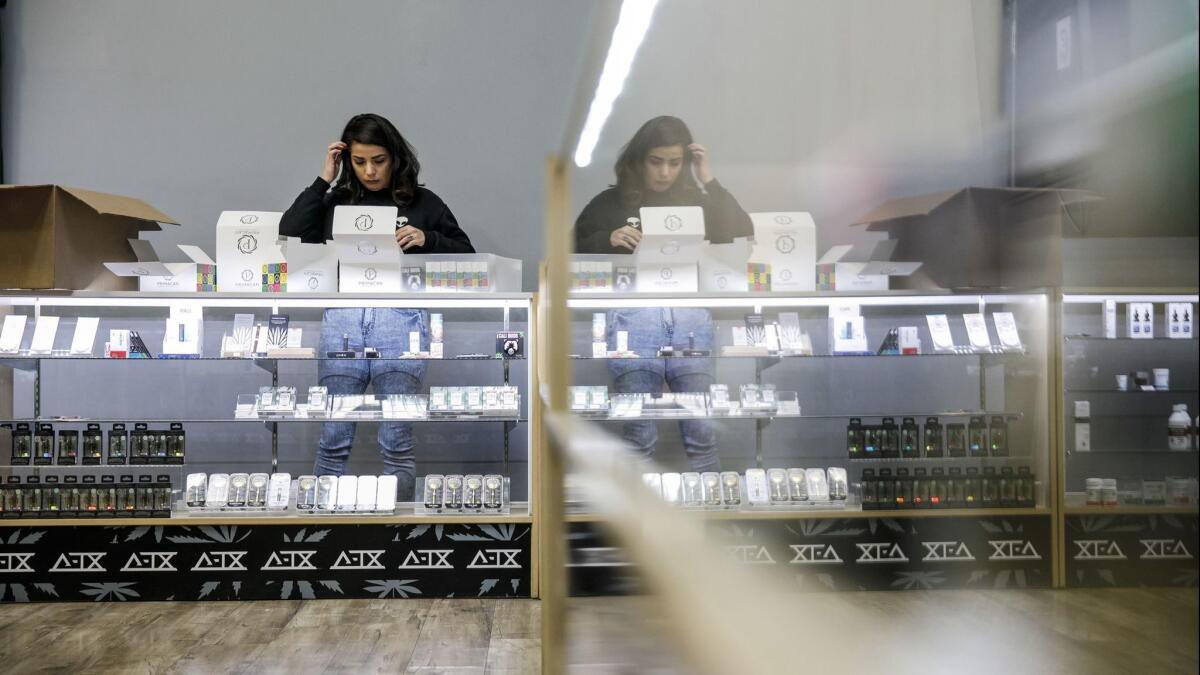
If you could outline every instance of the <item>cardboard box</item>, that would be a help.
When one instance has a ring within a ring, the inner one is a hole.
[[[139,231],[160,229],[159,224],[178,224],[175,220],[142,201],[134,198],[57,185],[1,185],[0,190],[0,276],[0,288],[95,290],[135,290],[136,286],[132,278],[114,277],[102,265],[107,261],[135,262],[127,241],[138,237]]]
[[[287,238],[283,245],[283,253],[288,265],[287,293],[336,293],[338,289],[338,260],[336,247],[329,244],[304,244],[297,238]]]
[[[939,287],[948,288],[1033,288],[1062,285],[1062,241],[1064,237],[1085,235],[1086,220],[1081,204],[1099,200],[1093,193],[1077,190],[971,187],[942,193],[897,199],[886,202],[859,219],[857,223],[875,231],[884,231],[899,244],[894,252],[899,259],[925,262],[923,273],[898,281],[905,288]]]
[[[638,292],[697,292],[699,288],[698,262],[702,254],[705,233],[702,207],[670,207],[642,208],[639,212],[641,216],[643,237],[634,254],[637,270],[636,284]]]
[[[752,246],[748,238],[737,238],[733,242],[722,244],[714,244],[706,243],[702,250],[699,263],[700,271],[700,291],[708,293],[741,292],[747,291],[746,262],[750,256]]]
[[[754,230],[755,245],[749,262],[767,266],[770,276],[770,291],[815,291],[816,235],[816,225],[808,212],[771,212],[750,214]]]
[[[869,254],[863,255],[861,246],[841,245],[831,247],[817,263],[816,290],[829,291],[880,291],[890,289],[892,277],[906,278],[923,266],[921,262],[895,262],[889,261],[898,242],[890,240],[877,243]]]

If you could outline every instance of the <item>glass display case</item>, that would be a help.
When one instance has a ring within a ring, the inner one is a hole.
[[[390,540],[412,541],[395,564],[421,570],[488,567],[471,557],[478,553],[515,576],[492,594],[531,594],[533,437],[528,428],[533,371],[528,365],[534,346],[529,327],[533,296],[521,293],[372,295],[76,293],[13,293],[1,297],[0,375],[9,381],[0,422],[1,524],[12,527],[56,527],[37,544],[48,551],[73,537],[92,537],[87,524],[160,528],[184,542],[214,536],[213,543],[240,541],[244,531],[252,540],[304,542],[325,542],[307,564],[326,571],[384,569]],[[481,485],[474,498],[433,505],[424,477],[435,475]],[[257,569],[311,569],[286,566],[264,552]],[[454,593],[453,583],[435,579],[421,591]],[[254,576],[243,581],[267,594],[269,577]],[[508,543],[504,553],[484,553],[487,541]],[[349,549],[372,549],[369,561]],[[358,579],[338,584],[348,593]]]
[[[1195,583],[1194,565],[1190,574],[1179,570],[1179,560],[1191,560],[1197,548],[1197,474],[1196,416],[1200,401],[1197,359],[1200,346],[1194,331],[1195,292],[1142,292],[1086,290],[1064,292],[1061,305],[1062,413],[1061,425],[1065,568],[1065,580],[1068,585],[1173,585]]]
[[[940,559],[926,547],[951,541],[973,561],[1030,561],[1019,583],[1050,586],[1054,473],[1052,407],[1050,296],[1045,293],[965,293],[902,291],[863,293],[628,294],[592,291],[571,295],[573,382],[568,401],[574,412],[608,427],[645,459],[645,484],[665,500],[725,527],[736,539],[728,548],[747,562],[804,564],[815,551],[849,570],[876,546],[885,546],[906,573],[922,574]],[[576,571],[591,569],[613,554],[596,540],[573,552]],[[568,521],[577,525],[596,520],[567,477]],[[860,587],[894,583],[894,576],[868,581],[849,573],[843,584]],[[752,545],[743,536],[749,530],[763,540]],[[881,542],[879,533],[893,529],[894,538]],[[1000,551],[1009,545],[1023,550],[1019,555]],[[829,540],[823,533],[857,534]],[[1007,540],[996,534],[1020,532]]]

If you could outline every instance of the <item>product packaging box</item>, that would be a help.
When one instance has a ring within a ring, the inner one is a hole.
[[[896,246],[896,241],[888,240],[878,242],[871,248],[849,244],[833,246],[816,262],[816,289],[824,291],[880,291],[890,289],[892,277],[903,278],[910,276],[923,265],[919,262],[891,262]]]
[[[894,253],[898,259],[925,262],[922,273],[899,279],[898,284],[904,288],[1036,288],[1063,285],[1063,238],[1086,235],[1085,203],[1098,200],[1091,192],[1075,190],[969,187],[952,191],[890,200],[860,218],[857,223],[873,231],[885,231],[898,245]]]
[[[162,262],[149,241],[132,239],[128,242],[138,262],[105,262],[104,266],[115,275],[123,277],[137,277],[139,292],[209,292],[217,290],[217,265],[200,247],[189,245],[178,245],[178,249],[190,262]]]
[[[336,247],[328,244],[313,244],[303,243],[297,238],[285,238],[282,248],[284,257],[287,262],[288,278],[286,293],[336,293],[338,289],[338,260]]]
[[[333,228],[333,237],[339,261],[339,291],[344,292],[373,293],[397,293],[401,291],[401,252],[395,241],[395,224],[398,211],[396,207],[374,206],[337,206],[334,211]]]
[[[282,278],[276,283],[274,276],[282,273],[282,266],[285,262],[284,254],[278,243],[278,226],[282,214],[278,212],[248,211],[223,211],[219,217],[216,229],[216,259],[219,276],[218,290],[225,292],[261,293],[265,290],[282,290]]]
[[[0,288],[28,289],[115,290],[136,290],[133,278],[115,277],[104,268],[105,261],[137,262],[127,242],[138,237],[140,231],[161,229],[160,224],[177,224],[175,220],[146,203],[134,198],[57,185],[1,185],[0,190],[0,274]]]
[[[702,208],[697,206],[649,207],[640,209],[643,237],[634,255],[637,267],[637,291],[642,292],[697,292],[699,288],[699,275],[698,264],[704,243],[705,229]]]
[[[768,265],[770,269],[770,290],[781,291],[815,291],[816,278],[814,272],[816,261],[816,225],[808,212],[771,212],[750,214],[753,225],[755,243],[750,262]]]
[[[702,246],[699,262],[699,289],[705,293],[744,292],[748,289],[746,266],[752,251],[752,242],[747,238],[739,238],[730,243],[714,244],[707,243]]]

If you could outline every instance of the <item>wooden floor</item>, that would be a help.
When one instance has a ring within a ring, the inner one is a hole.
[[[258,602],[30,604],[0,606],[0,672],[175,673],[536,673],[539,666],[539,604],[533,600],[354,600]],[[895,622],[894,635],[796,635],[798,665],[805,649],[836,649],[845,654],[846,673],[1195,673],[1198,669],[1197,614],[1200,598],[1196,589],[1116,589],[1056,591],[914,591],[796,595],[798,612],[841,604],[887,616]],[[689,673],[673,655],[651,597],[573,599],[570,617],[572,673]]]

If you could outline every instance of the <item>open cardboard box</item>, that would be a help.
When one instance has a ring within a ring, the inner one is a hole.
[[[1100,200],[1095,194],[1080,190],[969,187],[947,192],[896,199],[886,202],[859,219],[857,223],[873,231],[885,231],[897,245],[894,253],[898,258],[925,262],[922,274],[904,278],[898,283],[905,288],[935,287],[950,288],[1032,288],[1062,285],[1063,238],[1086,235],[1082,204]]]
[[[175,220],[146,203],[134,198],[57,185],[1,185],[0,190],[0,283],[0,288],[94,290],[137,290],[132,277],[118,277],[108,273],[104,266],[105,261],[137,262],[127,242],[138,237],[140,231],[161,229],[159,224],[178,224]]]

